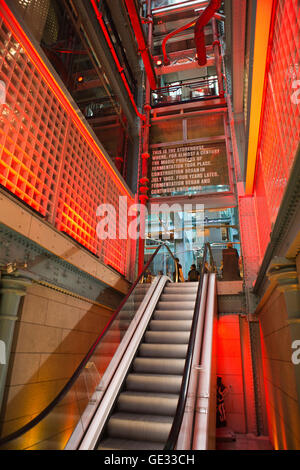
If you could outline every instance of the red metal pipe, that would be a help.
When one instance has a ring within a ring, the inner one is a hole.
[[[205,41],[204,28],[213,16],[216,11],[221,7],[221,0],[211,0],[207,7],[200,16],[197,21],[195,27],[195,31],[194,36],[196,45],[197,57],[198,65],[202,66],[206,65],[207,60],[206,55]]]
[[[131,91],[125,75],[124,70],[120,63],[116,53],[112,42],[101,13],[99,10],[95,0],[90,0],[96,15],[97,19],[105,37],[110,50],[122,79],[126,89],[129,97],[136,113],[138,117],[144,121],[146,119],[145,115],[141,114],[138,109],[135,102],[133,95]]]
[[[193,20],[193,21],[167,34],[163,40],[162,45],[162,50],[164,59],[164,63],[165,65],[169,65],[170,63],[166,50],[166,44],[169,39],[175,35],[187,29],[192,26],[196,23],[196,20]]]
[[[156,89],[156,77],[155,72],[153,67],[152,58],[149,51],[144,35],[139,15],[137,10],[136,5],[134,0],[125,0],[125,2],[127,9],[138,45],[139,51],[141,55],[149,82],[150,86],[152,90]]]

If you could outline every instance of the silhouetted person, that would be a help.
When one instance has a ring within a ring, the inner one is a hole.
[[[232,280],[239,280],[240,278],[239,263],[239,255],[236,249],[232,247],[232,243],[228,243],[227,248],[222,250],[222,255],[223,259],[222,264],[223,268],[222,269],[222,279],[227,281]]]
[[[222,377],[218,376],[217,379],[217,415],[216,426],[219,427],[225,427],[226,425],[226,416],[224,404],[224,399],[228,391],[227,387],[222,383]]]
[[[178,258],[175,258],[176,263],[177,261],[178,277],[178,281],[176,282],[185,282],[182,269],[182,265],[180,263]],[[175,283],[176,281],[176,270],[173,275],[173,279]]]
[[[191,268],[188,274],[188,281],[191,282],[199,281],[199,273],[196,269],[196,265],[192,263]]]

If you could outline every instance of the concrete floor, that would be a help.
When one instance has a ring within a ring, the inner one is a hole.
[[[272,451],[273,448],[267,436],[257,436],[253,434],[240,434],[234,433],[235,440],[232,440],[228,434],[227,435],[219,436],[217,440],[216,446],[216,450],[260,450],[258,451],[265,450]]]

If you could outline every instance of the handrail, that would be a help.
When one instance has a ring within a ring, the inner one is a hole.
[[[204,251],[202,264],[199,284],[198,285],[196,300],[194,310],[193,318],[189,340],[186,359],[184,369],[182,382],[177,406],[175,415],[170,432],[165,445],[164,450],[174,450],[178,437],[181,426],[186,404],[188,390],[191,372],[195,340],[202,296],[202,292],[205,269],[205,264],[208,252],[210,256],[210,263],[214,270],[215,268],[215,264],[210,245],[207,241],[204,246]],[[203,341],[202,340],[201,347],[202,348]]]
[[[10,434],[0,439],[0,447],[5,444],[23,435],[35,426],[45,418],[63,398],[71,388],[89,360],[97,346],[108,330],[110,326],[117,316],[132,293],[133,291],[144,275],[149,266],[160,249],[165,246],[174,260],[175,264],[175,278],[177,283],[179,275],[178,268],[178,263],[170,249],[165,243],[162,243],[155,251],[145,266],[143,270],[134,282],[129,291],[98,337],[90,348],[88,352],[79,365],[71,377],[58,394],[50,403],[47,407],[43,410],[34,418],[22,427]]]
[[[157,88],[151,92],[154,93],[168,92],[170,89],[179,89],[183,87],[184,86],[189,87],[189,86],[193,87],[206,85],[211,83],[213,82],[217,82],[217,78],[215,77],[210,78],[208,75],[207,78],[203,76],[203,79],[192,81],[178,81],[178,84],[168,85],[162,87]]]

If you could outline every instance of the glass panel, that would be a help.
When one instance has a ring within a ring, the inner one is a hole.
[[[218,96],[218,84],[217,77],[206,77],[200,80],[194,81],[182,81],[174,82],[164,87],[159,88],[152,93],[152,106],[161,106],[176,103],[205,99]]]
[[[147,270],[144,278],[144,282],[152,282],[156,275],[165,275],[169,276],[171,280],[176,281],[176,263],[174,258],[169,251],[166,246],[162,246],[161,248],[150,264]],[[150,259],[152,255],[160,244],[154,240],[147,240],[147,243],[145,253],[145,262]]]
[[[211,113],[209,114],[201,115],[194,118],[187,118],[187,136],[188,140],[202,138],[206,138],[218,136],[224,136],[224,118],[222,113]]]
[[[178,258],[183,270],[183,276],[185,280],[189,280],[189,272],[193,263],[198,271],[201,269],[204,243],[209,242],[211,246],[219,280],[223,279],[222,265],[223,261],[223,249],[227,248],[228,243],[232,243],[233,247],[237,249],[239,260],[240,277],[244,276],[241,258],[240,240],[237,208],[227,208],[223,209],[213,209],[199,210],[192,211],[189,219],[184,221],[184,230],[180,229],[179,224],[174,223],[175,218],[183,218],[185,213],[179,211],[171,217],[168,223],[161,224],[154,214],[149,215],[148,223],[149,227],[148,237],[145,247],[145,256],[153,252],[155,246],[163,239],[168,244],[174,256]]]
[[[157,123],[152,123],[150,130],[151,134],[151,145],[160,143],[182,141],[183,139],[183,123],[182,119],[174,119],[172,120],[162,120]]]

